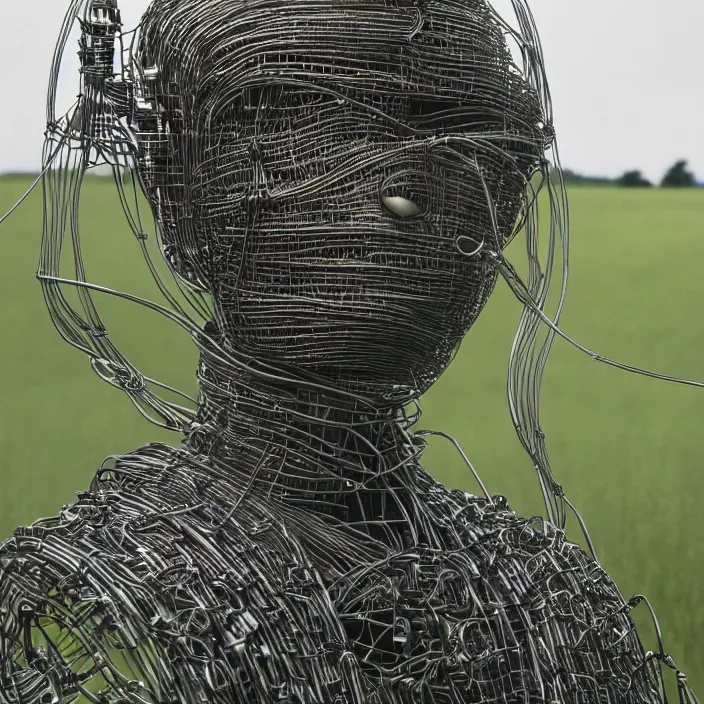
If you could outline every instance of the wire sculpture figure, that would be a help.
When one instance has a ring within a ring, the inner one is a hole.
[[[482,0],[153,0],[136,31],[123,31],[117,0],[72,0],[60,33],[50,83],[43,171],[44,225],[38,274],[52,320],[63,339],[88,355],[97,375],[126,393],[145,418],[183,435],[179,448],[157,443],[105,460],[89,487],[55,517],[39,520],[0,545],[0,702],[6,704],[97,703],[478,704],[636,704],[667,701],[661,665],[676,669],[681,704],[698,701],[662,644],[646,653],[629,614],[645,597],[625,599],[592,554],[565,538],[568,500],[552,476],[538,414],[538,393],[548,354],[558,327],[567,282],[568,216],[564,186],[548,178],[551,161],[560,169],[538,34],[525,0],[513,0],[516,28]],[[415,429],[421,414],[418,399],[441,375],[484,306],[501,275],[525,306],[508,367],[509,404],[516,431],[536,467],[548,518],[520,518],[502,496],[491,496],[457,443],[481,490],[479,496],[443,487],[420,463],[428,435],[445,433]],[[78,213],[82,181],[89,168],[111,163],[125,215],[168,306],[90,283],[83,263]],[[115,346],[99,315],[93,294],[116,295],[159,311],[190,332],[200,351],[198,398],[176,403],[159,395],[168,386],[141,373]],[[64,117],[55,114],[58,71],[74,22],[80,22],[81,86],[78,101]],[[155,221],[159,245],[188,308],[169,291],[150,256],[137,190],[145,195]],[[528,280],[523,283],[502,252],[524,230],[529,254]],[[546,190],[551,212],[548,247],[540,247],[537,198]],[[556,269],[563,272],[557,309],[547,314],[548,291]],[[601,361],[662,378],[603,358],[574,342]],[[509,40],[521,50],[520,66],[510,52]],[[68,259],[75,277],[62,276]],[[78,307],[64,294],[76,290]]]

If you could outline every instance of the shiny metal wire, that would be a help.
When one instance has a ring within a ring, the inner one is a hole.
[[[126,393],[145,418],[183,435],[179,448],[156,443],[105,460],[89,488],[56,517],[41,519],[0,545],[0,703],[72,702],[362,704],[637,703],[666,701],[661,665],[676,669],[681,704],[697,701],[659,639],[659,650],[645,652],[629,614],[644,597],[626,601],[596,559],[565,537],[566,510],[575,510],[552,475],[537,411],[542,374],[563,308],[568,262],[568,215],[564,187],[548,179],[550,159],[557,164],[550,101],[537,32],[524,0],[513,0],[516,22],[511,26],[484,0],[153,0],[138,29],[124,33],[116,0],[73,0],[61,30],[49,90],[44,170],[44,227],[38,276],[53,321],[62,338],[88,355],[97,375]],[[503,496],[491,496],[458,443],[440,431],[417,430],[421,396],[447,367],[490,295],[501,275],[525,306],[508,369],[508,402],[516,430],[538,473],[548,519],[517,517]],[[126,218],[167,306],[90,282],[81,253],[78,207],[85,172],[110,163]],[[93,295],[116,295],[158,311],[189,332],[200,350],[198,399],[167,401],[158,390],[181,393],[139,372],[112,342]],[[436,434],[452,441],[477,480],[481,497],[443,487],[420,464],[427,436]],[[80,22],[81,89],[78,102],[63,118],[55,115],[56,79],[73,22]],[[180,300],[161,279],[149,249],[138,193],[145,195],[157,225],[158,243],[181,294]],[[530,271],[524,283],[504,257],[505,246],[523,230],[526,235]],[[539,257],[538,193],[547,194],[551,212],[547,257]],[[557,269],[563,274],[557,309],[546,312],[550,284]],[[77,290],[79,307],[64,296],[66,286]],[[63,274],[68,251],[74,277]]]

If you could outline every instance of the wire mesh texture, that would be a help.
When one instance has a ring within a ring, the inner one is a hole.
[[[567,279],[568,223],[565,186],[548,178],[551,162],[559,169],[541,50],[531,14],[522,0],[513,0],[514,24],[481,0],[153,0],[137,29],[124,32],[116,0],[73,0],[61,30],[50,81],[43,173],[44,226],[38,275],[52,319],[63,339],[88,355],[95,373],[128,395],[147,419],[183,435],[179,447],[156,443],[105,460],[88,488],[55,517],[37,521],[0,544],[0,703],[97,703],[480,704],[631,704],[667,701],[661,666],[676,670],[680,703],[698,701],[663,646],[646,652],[629,614],[645,597],[624,598],[592,553],[565,538],[568,499],[552,476],[537,412],[542,373],[556,333],[604,362],[661,378],[605,359],[574,342],[558,328]],[[520,440],[534,462],[548,518],[522,518],[478,479],[479,495],[447,489],[419,461],[431,434],[458,444],[442,432],[419,430],[420,397],[446,369],[501,275],[525,306],[509,363],[509,408]],[[83,178],[91,167],[111,163],[125,215],[168,306],[89,282],[81,252],[78,211]],[[198,398],[176,403],[163,397],[166,385],[139,372],[112,342],[93,295],[115,295],[159,311],[189,332],[200,349]],[[64,117],[55,115],[58,72],[74,22],[80,22],[81,87],[77,102]],[[158,243],[183,298],[169,291],[149,253],[137,190],[145,195],[155,219]],[[507,243],[524,231],[530,266],[524,283],[503,255]],[[540,246],[537,196],[547,190],[551,213],[548,246]],[[554,271],[563,272],[556,311],[545,312]],[[75,278],[62,276],[68,258]],[[63,292],[77,291],[78,307]]]

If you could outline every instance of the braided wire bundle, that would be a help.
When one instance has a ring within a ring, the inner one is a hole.
[[[41,519],[0,545],[0,702],[16,704],[83,701],[99,703],[285,702],[289,704],[565,704],[666,702],[661,664],[676,669],[681,703],[697,701],[663,646],[646,654],[629,614],[644,596],[626,601],[595,558],[564,537],[566,497],[551,476],[538,416],[538,389],[561,311],[567,270],[567,214],[564,190],[546,179],[554,136],[540,49],[530,14],[521,0],[513,2],[519,29],[511,28],[485,0],[153,0],[136,33],[122,32],[116,0],[73,0],[62,29],[50,84],[44,186],[45,222],[39,273],[50,313],[63,338],[89,355],[94,371],[128,395],[149,420],[183,434],[179,448],[157,443],[105,460],[89,488],[54,518]],[[419,463],[430,431],[413,430],[421,415],[418,399],[444,371],[490,295],[500,273],[526,305],[509,366],[509,402],[516,429],[538,472],[550,520],[521,518],[477,479],[482,495],[448,490]],[[81,253],[77,206],[84,174],[100,162],[112,164],[127,219],[169,308],[88,282]],[[156,309],[190,332],[200,351],[199,396],[190,407],[165,400],[156,392],[165,385],[140,373],[112,342],[91,294],[115,294]],[[57,120],[54,108],[58,68],[75,17],[81,22],[81,94],[69,114]],[[148,200],[157,225],[158,243],[190,312],[159,277],[148,248],[135,182]],[[539,263],[537,192],[547,188],[552,213],[547,264]],[[519,231],[526,231],[530,267],[525,285],[502,254]],[[559,265],[564,275],[558,310],[551,319],[544,314],[552,272]],[[76,278],[63,277],[68,242]],[[515,64],[506,37],[518,44],[524,65]],[[67,285],[77,290],[80,310],[62,292]],[[129,195],[123,170],[134,168]]]

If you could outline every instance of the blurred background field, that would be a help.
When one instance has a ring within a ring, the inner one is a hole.
[[[555,476],[584,517],[601,562],[627,596],[644,593],[656,609],[667,650],[687,673],[695,691],[704,692],[704,491],[703,452],[704,390],[636,376],[599,363],[558,339],[547,367],[542,398],[542,419]],[[178,444],[179,437],[148,424],[121,393],[97,379],[84,355],[64,344],[52,326],[35,276],[41,235],[41,199],[38,189],[0,230],[0,383],[5,394],[0,414],[0,540],[17,526],[54,513],[87,485],[103,459],[155,440]],[[661,373],[704,381],[704,189],[626,189],[577,185],[569,190],[572,225],[571,268],[563,328],[581,343],[607,357]],[[446,431],[458,439],[492,493],[503,493],[520,514],[544,513],[536,477],[511,425],[506,398],[506,364],[521,308],[501,282],[451,368],[422,400],[424,412],[420,427]],[[88,280],[162,302],[121,211],[112,180],[94,177],[85,186],[81,215]],[[187,334],[158,315],[132,304],[97,295],[113,340],[142,371],[195,395],[196,352]],[[478,488],[452,445],[437,437],[423,459],[428,468],[447,484],[477,493]],[[0,213],[4,213],[30,185],[29,177],[0,177]],[[658,648],[644,609],[637,618],[648,648]],[[510,258],[519,265],[526,255],[520,238],[510,247]],[[569,525],[570,537],[580,540],[575,522]]]

